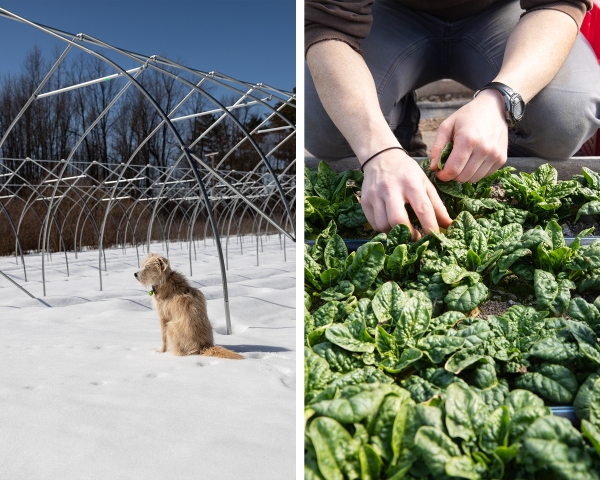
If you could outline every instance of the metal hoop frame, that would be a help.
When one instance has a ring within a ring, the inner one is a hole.
[[[261,84],[244,82],[220,73],[196,70],[160,56],[147,56],[120,49],[83,33],[76,35],[31,22],[0,7],[0,17],[24,23],[65,44],[65,48],[5,131],[0,131],[0,218],[6,218],[15,241],[15,262],[21,261],[26,283],[27,278],[22,235],[26,218],[37,219],[39,226],[37,251],[41,254],[43,294],[47,295],[45,265],[53,251],[63,251],[68,276],[68,251],[72,241],[75,258],[85,245],[98,248],[99,287],[102,291],[102,270],[106,271],[105,249],[135,247],[139,265],[139,247],[150,250],[151,240],[160,240],[168,256],[170,242],[188,243],[190,270],[192,276],[192,249],[196,255],[196,242],[204,237],[205,246],[209,227],[218,252],[222,280],[227,332],[232,333],[227,286],[228,247],[232,229],[242,252],[244,240],[256,238],[258,266],[258,246],[262,241],[261,235],[278,232],[285,260],[285,236],[295,242],[295,160],[288,161],[279,172],[271,163],[281,147],[295,137],[296,127],[282,112],[285,107],[295,109],[295,94]],[[72,95],[75,90],[97,88],[98,83],[107,81],[125,82],[91,123],[83,126],[66,159],[3,158],[3,146],[31,106],[53,95]],[[115,107],[130,92],[136,92],[157,116],[157,123],[150,133],[140,140],[129,158],[114,158],[105,162],[87,161],[80,148],[101,122],[106,122]],[[73,51],[92,58],[114,74],[51,90],[46,86]],[[213,138],[222,122],[228,122],[240,140],[221,155],[216,165],[210,163],[201,147],[203,141]],[[142,82],[149,73],[165,81],[176,82],[183,93],[175,106],[167,111]],[[170,143],[170,149],[158,164],[138,162],[143,149],[160,132]],[[249,131],[235,114],[239,111],[251,108],[260,111],[258,124]],[[263,153],[258,136],[284,130],[285,135],[269,143],[269,152]],[[231,170],[231,160],[242,153],[252,167],[246,171]],[[21,170],[27,164],[40,174],[38,182],[31,181]],[[207,117],[210,123],[204,125],[200,133],[189,126],[200,117]],[[127,71],[114,60],[115,56],[140,65]],[[0,272],[28,295],[33,296],[13,279]],[[184,143],[184,132],[191,140]],[[251,237],[243,236],[245,227]],[[37,224],[29,220],[27,228]],[[221,248],[224,236],[225,254]]]

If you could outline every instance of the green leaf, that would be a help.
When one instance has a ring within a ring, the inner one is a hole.
[[[416,296],[411,298],[407,301],[401,314],[396,328],[394,332],[394,336],[397,344],[401,349],[408,345],[415,345],[418,340],[428,329],[431,316],[432,306],[430,301],[426,297]]]
[[[473,441],[477,439],[477,434],[485,423],[490,413],[489,409],[479,395],[472,390],[457,383],[453,383],[446,390],[445,408],[446,412],[446,425],[449,435],[454,438],[458,437],[468,441]]]
[[[376,480],[380,479],[380,473],[383,466],[383,462],[379,456],[370,445],[363,445],[359,451],[359,457],[361,472],[361,479],[366,480]]]
[[[515,381],[515,387],[529,390],[541,396],[558,405],[564,405],[571,404],[579,387],[578,383],[573,373],[567,368],[559,365],[545,364],[540,368],[539,372],[528,372],[519,377]]]
[[[530,391],[526,390],[515,389],[510,392],[505,399],[505,403],[509,408],[510,415],[513,416],[518,412],[526,408],[535,407],[544,407],[544,401],[536,395]]]
[[[400,457],[403,449],[411,449],[414,445],[414,439],[418,427],[419,427],[413,401],[406,401],[401,406],[394,420],[392,431],[391,443],[393,454],[392,464],[396,463]]]
[[[319,228],[324,228],[333,214],[329,201],[323,198],[316,196],[312,196],[310,197],[305,197],[304,202],[305,219],[317,224]]]
[[[399,373],[407,368],[412,364],[417,361],[423,356],[423,352],[415,348],[410,347],[403,352],[399,359],[394,356],[389,356],[383,359],[380,365],[384,370],[390,373],[395,374]]]
[[[558,337],[553,336],[539,339],[532,347],[529,353],[533,356],[548,361],[552,361],[561,364],[570,363],[578,358],[578,350],[576,345],[572,343],[568,343]]]
[[[402,386],[409,391],[413,400],[417,402],[424,402],[429,400],[433,396],[441,393],[440,388],[432,383],[416,375],[412,375],[402,382]]]
[[[592,248],[594,247],[580,250],[581,255],[577,256],[570,261],[566,266],[567,269],[578,271],[583,271],[600,268],[600,248]]]
[[[600,323],[600,312],[594,304],[590,304],[580,297],[572,298],[569,304],[568,310],[569,316],[577,320],[586,322],[589,326],[594,326]]]
[[[406,244],[410,244],[412,240],[412,235],[408,226],[403,224],[399,224],[392,228],[388,235],[386,248],[388,252],[393,251],[399,245]]]
[[[344,480],[344,475],[351,478],[358,478],[360,475],[360,466],[357,457],[357,450],[349,434],[338,422],[333,419],[325,417],[319,417],[312,421],[309,430],[311,439],[316,453],[319,469],[323,476],[327,480]]]
[[[506,271],[518,260],[523,257],[532,254],[531,250],[524,248],[522,249],[518,249],[514,251],[509,254],[502,256],[498,261],[497,266],[500,271]]]
[[[337,221],[341,225],[351,229],[359,227],[367,223],[367,219],[360,203],[354,203],[350,209],[339,214]]]
[[[557,282],[552,273],[542,270],[536,269],[534,273],[534,286],[537,302],[537,306],[538,310],[543,310],[548,309],[559,315],[563,313],[568,307],[570,299],[570,289],[575,288],[575,284],[569,280],[560,280]]]
[[[475,463],[471,457],[464,455],[459,457],[453,457],[446,463],[445,472],[448,476],[455,477],[465,478],[473,480],[481,480],[481,475],[478,471]]]
[[[380,323],[384,323],[393,320],[394,325],[397,322],[404,306],[408,300],[406,296],[395,282],[386,282],[380,287],[376,291],[372,301],[372,307],[375,315]]]
[[[327,163],[323,161],[319,163],[316,183],[314,185],[314,189],[318,196],[331,201],[333,194],[337,181],[337,175]]]
[[[447,284],[455,284],[459,282],[465,278],[469,278],[471,280],[471,284],[474,284],[480,282],[481,276],[475,272],[469,271],[458,265],[454,264],[446,265],[442,270],[441,274],[443,281]]]
[[[311,408],[319,415],[332,418],[343,424],[354,423],[360,422],[367,417],[376,413],[380,407],[385,397],[390,391],[389,385],[385,384],[362,384],[361,387],[369,387],[352,395],[347,398],[338,398],[330,400],[325,400],[311,404]]]
[[[431,474],[437,477],[445,474],[445,467],[452,457],[459,457],[461,453],[459,448],[447,435],[433,427],[423,426],[417,432],[415,439],[415,446],[424,460]]]
[[[425,353],[433,363],[439,363],[444,359],[446,355],[453,353],[464,345],[466,339],[456,336],[434,335],[429,335],[420,339],[417,345],[417,347]]]
[[[439,170],[443,170],[445,163],[450,155],[451,152],[453,147],[453,142],[448,142],[443,149],[438,160],[438,162],[437,166]]]
[[[471,184],[467,182],[463,183],[452,181],[444,182],[440,181],[436,178],[434,178],[433,181],[438,190],[452,197],[461,198],[472,198],[474,195],[474,189]]]
[[[364,320],[355,320],[355,321],[343,324],[336,324],[332,325],[326,330],[325,335],[328,341],[352,352],[373,352],[375,349],[375,340],[367,333]]]
[[[448,311],[437,317],[432,319],[431,323],[437,326],[454,326],[457,322],[465,317],[463,312],[452,311]]]
[[[376,332],[375,341],[377,350],[382,357],[395,356],[397,348],[395,340],[393,335],[389,334],[382,326],[378,326]]]
[[[339,235],[335,234],[327,241],[324,252],[324,258],[327,268],[332,268],[343,269],[348,255],[347,248],[343,240]]]
[[[321,327],[329,325],[333,323],[335,315],[337,311],[337,302],[328,302],[322,306],[313,313],[314,322],[316,327]]]
[[[557,183],[558,177],[557,171],[554,167],[549,164],[542,164],[532,175],[531,173],[531,178],[540,186],[553,186]],[[522,178],[527,175],[522,174]]]
[[[556,249],[563,247],[566,247],[566,245],[562,231],[562,229],[556,221],[553,220],[547,223],[546,230],[547,235],[551,238],[552,242],[551,248]]]
[[[597,173],[590,169],[586,167],[582,167],[582,174],[586,180],[589,186],[595,190],[600,190],[600,177]]]
[[[339,270],[335,268],[331,268],[331,269],[326,270],[320,274],[320,279],[322,284],[327,287],[331,287],[337,280],[340,275],[340,271]]]
[[[576,222],[579,221],[580,216],[585,215],[596,215],[600,214],[600,201],[595,200],[584,204],[578,211],[575,220]]]
[[[383,267],[385,254],[383,245],[379,243],[370,242],[363,245],[356,250],[356,255],[347,270],[348,278],[355,286],[357,291],[364,291],[369,288]]]
[[[449,309],[464,312],[469,312],[487,299],[489,293],[487,288],[482,282],[471,286],[461,285],[451,290],[444,299]]]
[[[317,262],[322,262],[324,258],[324,254],[327,244],[335,234],[337,229],[335,222],[331,220],[325,229],[323,229],[316,239],[311,251],[311,255],[313,259]]]
[[[371,435],[370,441],[374,448],[384,460],[388,462],[393,459],[394,453],[392,447],[393,429],[395,421],[402,405],[407,402],[413,403],[409,394],[406,390],[399,389],[402,393],[399,395],[388,395],[384,400],[375,417],[369,420],[368,427]]]
[[[445,364],[445,369],[450,372],[458,374],[465,369],[486,357],[480,353],[481,350],[479,346],[474,346],[476,347],[467,348],[460,350],[452,355]]]
[[[350,282],[346,280],[342,280],[334,287],[329,288],[320,293],[320,299],[327,302],[332,301],[336,301],[343,300],[348,298],[353,295],[354,289],[354,285]]]
[[[594,383],[592,389],[590,397],[589,407],[590,415],[590,420],[595,426],[600,427],[600,380],[597,379]]]
[[[590,442],[594,448],[597,454],[600,456],[600,428],[595,426],[590,422],[584,419],[581,422],[581,429],[582,433]]]
[[[371,366],[366,366],[362,368],[356,368],[332,381],[327,388],[331,387],[344,389],[346,387],[352,385],[379,383],[392,383],[392,379],[386,375],[380,370]]]
[[[410,264],[415,263],[409,261],[408,252],[408,246],[403,244],[396,246],[392,254],[386,257],[385,263],[385,267],[389,272],[392,277],[398,279],[401,277],[403,269]]]
[[[473,250],[469,250],[468,249],[466,258],[465,265],[467,269],[473,271],[477,271],[478,267],[480,267],[482,262],[480,257]]]
[[[593,395],[594,383],[600,377],[598,373],[592,373],[581,386],[578,391],[575,399],[573,405],[575,413],[579,419],[583,419],[590,420],[590,405],[594,396]]]
[[[548,186],[546,193],[546,198],[554,198],[561,199],[567,197],[575,192],[579,187],[578,182],[571,180],[567,181],[562,181],[553,186]]]
[[[317,355],[308,347],[304,347],[304,389],[305,393],[321,390],[326,387],[330,380],[332,374],[328,363],[324,359]]]
[[[499,446],[508,446],[508,442],[510,419],[510,414],[509,407],[505,405],[495,409],[487,419],[484,425],[479,438],[481,449],[487,453],[492,454]]]
[[[594,478],[589,475],[591,464],[591,458],[583,449],[582,436],[574,428],[569,420],[561,417],[547,416],[538,419],[529,427],[523,437],[523,444],[524,448],[520,453],[521,462],[528,464],[530,469],[553,473],[548,478],[572,479],[577,478]]]

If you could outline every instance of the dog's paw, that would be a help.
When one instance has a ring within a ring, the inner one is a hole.
[[[153,353],[164,353],[166,352],[166,348],[160,347],[155,349],[154,348]]]

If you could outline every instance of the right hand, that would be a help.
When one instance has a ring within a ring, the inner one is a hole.
[[[448,227],[452,221],[435,188],[418,164],[403,151],[396,149],[382,153],[373,159],[364,167],[364,177],[361,194],[361,204],[366,217],[369,222],[377,231],[388,232],[397,224],[405,224],[411,229],[413,241],[418,239],[420,235],[411,224],[405,205],[410,204],[418,218],[424,233],[428,234],[432,231],[439,231],[439,227]]]

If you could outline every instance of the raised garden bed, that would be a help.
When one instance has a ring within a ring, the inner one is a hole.
[[[535,173],[516,175],[507,169],[476,184],[439,183],[431,176],[455,221],[446,232],[433,234],[411,243],[409,227],[397,226],[386,236],[365,228],[358,198],[362,178],[359,172],[334,173],[323,163],[317,171],[307,171],[305,189],[306,235],[315,241],[305,247],[305,466],[306,478],[447,478],[597,478],[600,467],[600,298],[600,242],[584,230],[577,237],[566,240],[560,224],[600,214],[600,175],[588,169],[572,179],[557,183],[557,170],[543,165]],[[483,314],[480,307],[496,296],[509,297],[508,308],[494,314]],[[498,183],[505,192],[502,202],[489,197]]]

